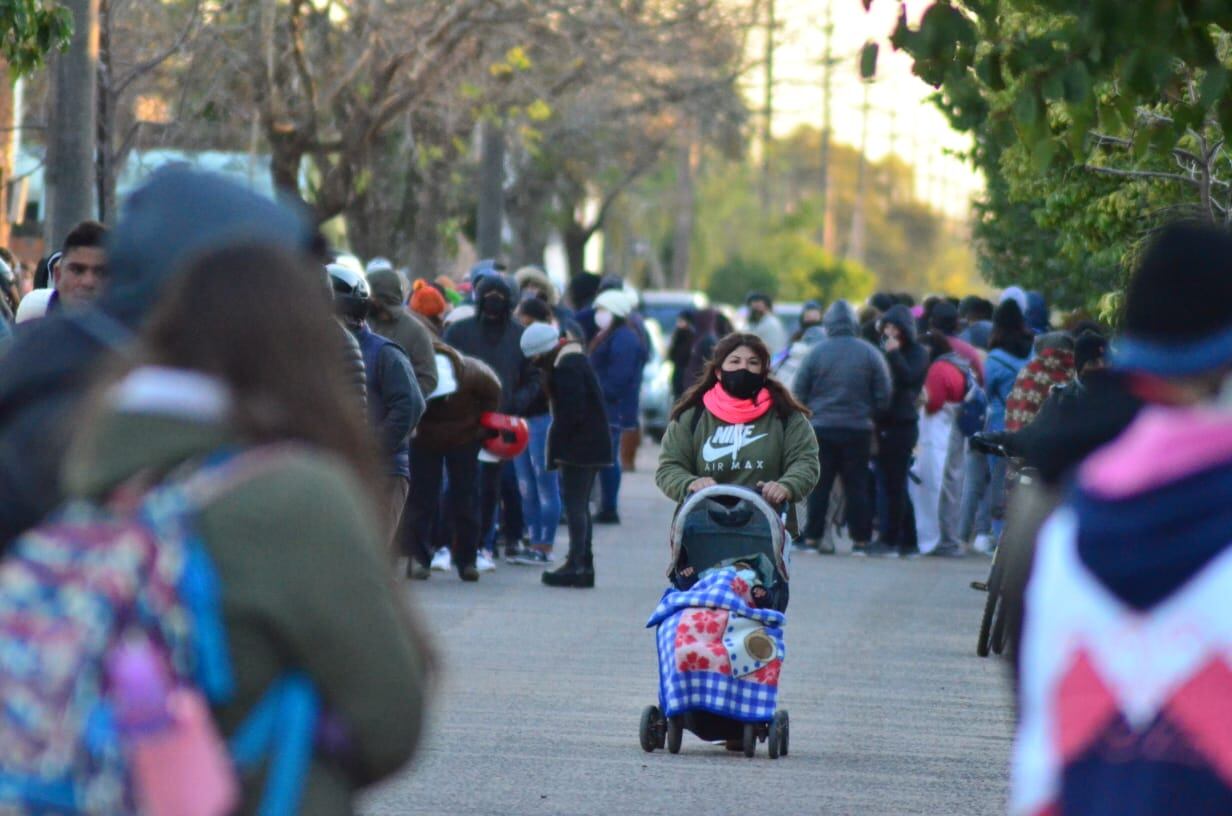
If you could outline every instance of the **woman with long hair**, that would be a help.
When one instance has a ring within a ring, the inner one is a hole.
[[[239,455],[254,463],[247,477],[223,487],[194,512],[194,525],[218,575],[226,643],[235,682],[234,696],[211,711],[223,734],[230,738],[271,685],[292,671],[308,676],[343,738],[333,750],[314,753],[305,783],[300,814],[351,813],[355,791],[395,772],[409,759],[420,736],[429,662],[427,650],[394,586],[383,513],[378,510],[382,486],[372,436],[339,364],[339,338],[323,270],[301,258],[263,245],[235,245],[205,253],[189,264],[162,298],[123,371],[99,387],[66,459],[65,485],[68,496],[103,504],[220,456]],[[259,778],[243,778],[243,812],[255,812]]]
[[[655,483],[669,498],[682,503],[690,494],[713,484],[736,484],[755,488],[773,505],[804,500],[819,478],[818,446],[808,419],[809,412],[782,383],[769,374],[770,354],[764,342],[754,334],[732,333],[718,341],[700,379],[678,402],[664,437]]]

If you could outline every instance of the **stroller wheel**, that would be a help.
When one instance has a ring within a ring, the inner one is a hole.
[[[744,755],[748,758],[754,757],[756,752],[757,736],[757,725],[750,723],[745,723],[743,729],[743,749]]]
[[[681,747],[683,728],[680,716],[667,719],[666,726],[666,746],[671,754],[675,754],[679,753]]]
[[[780,756],[786,756],[788,748],[788,716],[786,711],[781,711],[776,713],[769,729],[769,736],[767,742],[768,752],[771,759],[776,759]]]
[[[658,707],[652,705],[645,708],[641,717],[639,732],[640,743],[643,750],[648,753],[662,747],[662,736],[664,728],[664,719]]]

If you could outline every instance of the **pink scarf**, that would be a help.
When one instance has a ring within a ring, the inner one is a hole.
[[[770,392],[765,387],[752,399],[738,399],[728,394],[717,382],[713,387],[704,394],[702,401],[706,409],[723,421],[730,424],[745,424],[754,422],[770,410],[773,404]]]

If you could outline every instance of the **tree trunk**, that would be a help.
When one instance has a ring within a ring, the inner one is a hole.
[[[96,196],[95,180],[97,59],[98,55],[98,0],[64,0],[63,5],[72,13],[74,30],[69,49],[57,57],[54,74],[54,109],[48,141],[54,143],[54,165],[49,165],[51,185],[45,228],[45,237],[49,246],[58,246],[70,230],[81,221],[94,217]]]
[[[16,96],[8,74],[7,63],[0,57],[0,246],[8,246],[10,240],[11,228],[9,217],[9,208],[8,189],[14,174],[16,159],[13,149],[14,144],[13,129],[20,114],[15,108]]]
[[[691,128],[684,128],[682,132],[682,141],[678,148],[677,165],[677,179],[675,195],[675,215],[673,233],[671,283],[674,288],[686,289],[690,287],[691,275],[691,245],[694,231],[696,208],[696,173],[699,150]]]
[[[115,152],[116,106],[117,100],[111,91],[113,76],[111,54],[111,35],[110,0],[99,0],[99,43],[97,79],[97,147],[96,151],[98,196],[97,209],[99,221],[106,222],[116,217],[117,182],[116,157]]]
[[[592,232],[575,222],[569,224],[563,232],[563,239],[565,247],[570,279],[587,271],[585,267],[585,249]]]
[[[477,251],[482,258],[495,258],[500,256],[503,213],[504,164],[505,152],[504,133],[499,123],[489,121],[482,124],[479,194],[477,217]]]

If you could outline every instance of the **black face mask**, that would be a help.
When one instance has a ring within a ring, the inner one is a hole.
[[[738,399],[751,399],[757,395],[765,384],[766,378],[765,373],[756,373],[743,368],[735,371],[720,370],[719,377],[723,389],[731,396]]]
[[[495,322],[504,318],[508,311],[508,303],[506,299],[498,295],[491,295],[484,298],[481,303],[480,308],[481,317],[487,321],[491,322]]]

